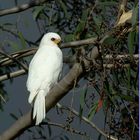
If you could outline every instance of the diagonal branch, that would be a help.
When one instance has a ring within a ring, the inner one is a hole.
[[[50,122],[42,122],[41,125],[49,125],[58,127],[64,129],[65,131],[69,131],[71,133],[79,135],[86,136],[86,133],[80,131],[75,129],[76,128],[69,127],[71,126],[67,126],[64,124],[56,123],[52,122],[48,121]]]
[[[98,132],[104,136],[104,137],[109,138],[112,140],[118,140],[118,139],[114,137],[107,134],[100,129],[92,122],[87,118],[83,116],[81,116],[81,118],[84,122],[88,124]],[[62,110],[65,110],[70,111],[75,115],[78,117],[81,115],[75,110],[75,109],[64,106],[58,103],[57,102],[57,107]]]
[[[92,37],[90,38],[77,41],[67,42],[69,43],[63,43],[61,46],[62,50],[64,48],[71,48],[69,47],[73,48],[71,47],[76,47],[80,46],[85,45],[95,44],[97,41],[97,37]]]
[[[78,64],[75,64],[68,74],[51,90],[46,98],[46,112],[47,112],[62,98],[67,94],[70,89],[72,89],[75,79],[79,79],[83,71],[81,65],[77,63]],[[29,112],[20,118],[8,129],[3,133],[0,137],[1,140],[6,140],[13,139],[17,136],[21,134],[28,128],[29,128],[34,125],[34,121],[31,118],[31,111],[29,111]]]
[[[75,79],[77,83],[80,80],[81,76],[83,73],[84,72],[82,67],[81,64],[77,63],[76,63],[65,77],[50,91],[46,98],[46,112],[48,112],[52,107],[56,105],[57,102],[61,99],[72,89],[74,84],[75,84]],[[29,112],[20,118],[8,129],[0,135],[0,139],[5,140],[13,139],[17,136],[22,134],[25,130],[35,125],[34,121],[32,120],[32,116],[31,112],[33,111],[29,111]],[[92,57],[93,59],[97,57],[97,49],[96,47],[92,49]],[[90,62],[86,60],[84,60],[85,67],[86,66],[90,66]]]
[[[11,79],[9,78],[13,78],[26,74],[27,72],[23,69],[19,69],[21,70],[17,70],[17,71],[6,74],[1,75],[0,78],[0,82],[6,80]],[[103,67],[107,69],[109,69],[116,68],[114,69],[121,68],[125,68],[130,67],[130,64],[122,64],[119,66],[118,64],[117,66],[114,64],[103,64]],[[138,65],[138,61],[136,61],[136,65]],[[137,57],[136,58],[137,60]]]
[[[7,9],[1,10],[0,11],[0,16],[2,16],[16,13],[21,12],[33,7],[41,4],[46,2],[48,0],[34,0],[30,2],[29,3],[23,4],[22,5]]]
[[[9,58],[10,59],[11,59],[21,66],[25,71],[28,71],[28,67],[26,65],[19,61],[15,58],[9,55],[0,49],[0,54],[1,54]]]

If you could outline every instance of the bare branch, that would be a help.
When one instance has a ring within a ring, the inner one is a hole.
[[[1,54],[9,58],[10,59],[11,59],[21,66],[25,71],[28,71],[28,67],[24,64],[19,61],[15,58],[11,56],[4,52],[0,49],[0,54]]]
[[[0,77],[0,82],[6,80],[11,79],[9,78],[13,78],[26,74],[27,72],[23,69],[20,70],[6,74],[5,74],[1,76]],[[114,64],[103,64],[103,67],[108,69],[115,68],[125,68],[130,66],[130,64],[125,64],[118,66],[117,66]],[[135,63],[138,64],[138,62]]]
[[[81,116],[81,119],[88,124],[93,128],[96,130],[105,137],[108,138],[110,138],[112,140],[118,140],[112,136],[109,135],[104,132],[100,129],[92,122],[87,118],[83,116]],[[72,108],[67,107],[60,105],[62,104],[57,103],[57,107],[61,109],[68,110],[72,112],[72,113],[78,117],[81,115],[77,112],[77,111]]]
[[[61,44],[61,48],[60,46],[61,49],[73,47],[78,47],[83,45],[87,45],[96,43],[97,38],[90,38],[86,39],[77,41],[74,41],[66,43]],[[28,56],[34,54],[37,50],[37,48],[31,48],[33,49],[28,49],[16,52],[16,53],[10,55],[15,58],[20,58]],[[7,65],[12,62],[14,61],[7,59],[9,58],[5,58],[2,60],[0,60],[0,65],[2,66]]]
[[[50,91],[46,98],[46,112],[48,112],[61,98],[67,94],[67,93],[73,86],[75,79],[78,79],[82,73],[83,72],[82,68],[80,64],[75,64],[68,74]],[[19,135],[25,131],[23,130],[25,130],[30,127],[34,125],[34,121],[32,119],[31,111],[29,111],[29,112],[20,118],[8,129],[0,136],[0,139],[5,140],[13,139],[18,135]]]
[[[32,55],[37,51],[37,48],[33,48],[31,49],[23,50],[10,55],[10,57],[11,55],[13,59],[14,58],[18,59]],[[0,61],[0,66],[5,66],[10,64],[13,63],[13,60],[9,58],[5,57],[7,58],[5,58],[1,60]]]
[[[26,73],[27,72],[23,69],[20,70],[6,74],[5,74],[1,76],[0,77],[0,81],[2,81],[12,78],[20,76]]]
[[[81,79],[80,78],[83,72],[83,69],[81,65],[82,64],[76,63],[66,76],[50,91],[46,98],[46,113],[61,99],[72,89],[75,82],[75,79],[77,79],[76,82],[79,82],[77,81]],[[13,139],[14,138],[22,133],[28,128],[34,125],[36,123],[32,120],[32,116],[31,112],[33,111],[29,111],[29,112],[20,118],[8,129],[3,133],[0,135],[0,139],[5,140]],[[92,58],[96,58],[97,54],[97,48],[93,48],[93,52],[95,52],[96,53],[92,53]],[[86,60],[84,61],[85,65],[86,66],[90,66],[90,62]]]
[[[121,68],[125,68],[130,67],[130,64],[122,64],[118,65],[112,64],[103,64],[103,67],[108,69],[115,68],[116,69]],[[135,63],[138,65],[138,62]]]
[[[2,16],[16,13],[21,12],[33,7],[41,4],[47,1],[48,0],[34,0],[28,3],[24,4],[22,4],[22,5],[7,9],[1,10],[0,11],[0,16]]]
[[[113,59],[113,58],[117,60],[122,59],[127,59],[132,56],[128,54],[123,54],[125,55],[118,55],[115,57],[112,55],[107,55],[103,58],[106,59]],[[139,55],[138,54],[134,54],[133,57],[135,59],[139,59]]]
[[[0,81],[2,81],[12,78],[17,77],[21,75],[26,74],[26,71],[23,69],[20,70],[6,74],[5,74],[1,76],[0,77]],[[108,69],[115,68],[125,68],[130,66],[130,64],[122,64],[118,65],[112,64],[108,63],[110,64],[103,64],[103,67]],[[123,59],[127,59],[131,56],[127,54],[124,55],[119,55],[114,58],[117,60]],[[140,55],[136,54],[132,56],[134,57],[133,58],[135,59],[136,65],[138,65],[138,62],[139,56]],[[70,60],[71,56],[70,58],[64,57],[64,62],[70,62],[75,63],[75,60],[74,62],[72,61],[74,60]],[[103,58],[106,59],[113,59],[113,56],[111,55],[107,55]],[[11,60],[7,61],[1,65],[3,66],[3,64],[6,64]],[[32,53],[35,51],[33,50],[34,51],[30,53]]]
[[[97,38],[90,38],[86,39],[77,41],[67,42],[69,43],[63,43],[61,46],[62,49],[72,47],[78,47],[83,45],[96,44]],[[12,55],[11,53],[11,56],[17,59],[31,55],[33,55],[37,50],[37,48],[30,48],[32,49],[27,49],[13,53]],[[9,64],[13,62],[13,60],[8,59],[10,58],[5,58],[1,60],[0,61],[0,66],[4,66]],[[122,55],[121,57],[128,57],[128,55],[124,55],[124,56]],[[101,41],[100,39],[101,44],[102,42],[105,38],[105,35],[104,37]],[[138,58],[138,55],[135,56],[134,54],[134,58]],[[108,57],[112,57],[110,56],[107,56],[104,58]]]
[[[95,44],[97,40],[97,38],[95,37],[91,38],[85,39],[84,40],[74,41],[66,43],[63,43],[61,46],[62,50],[64,48],[76,47],[80,46],[85,45]]]
[[[87,134],[85,133],[80,131],[73,128],[69,126],[67,126],[64,124],[57,123],[51,122],[42,122],[41,125],[50,125],[54,126],[59,127],[65,130],[65,131],[69,131],[70,133],[79,134],[77,135],[82,135],[82,136]]]

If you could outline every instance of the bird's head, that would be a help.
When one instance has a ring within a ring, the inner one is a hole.
[[[45,34],[42,39],[41,42],[46,43],[44,44],[58,45],[61,41],[61,37],[56,33],[50,32],[46,34]]]

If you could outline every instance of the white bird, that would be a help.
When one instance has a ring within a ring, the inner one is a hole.
[[[29,66],[29,70],[27,82],[27,88],[30,93],[28,100],[29,104],[33,104],[33,119],[36,119],[36,125],[40,124],[45,117],[46,112],[45,109],[45,97],[53,86],[56,84],[57,84],[62,68],[63,64],[63,59],[62,52],[58,46],[58,44],[61,40],[61,38],[58,34],[50,32],[50,33],[45,34],[42,39],[38,50],[31,61],[30,65]]]

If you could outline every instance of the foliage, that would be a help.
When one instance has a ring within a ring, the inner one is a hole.
[[[4,50],[6,45],[12,48],[5,52],[13,53],[20,50],[25,50],[31,47],[37,46],[42,36],[46,32],[52,31],[60,33],[65,42],[80,40],[92,37],[98,38],[99,42],[93,45],[82,46],[85,52],[84,56],[90,52],[93,47],[98,47],[100,53],[95,66],[91,66],[90,70],[84,73],[83,80],[85,86],[83,89],[82,83],[75,87],[80,91],[79,96],[79,117],[81,123],[81,118],[84,114],[92,123],[96,114],[103,110],[105,118],[104,127],[105,131],[119,139],[136,139],[138,130],[138,60],[134,58],[134,54],[138,54],[138,3],[131,0],[128,1],[126,7],[126,12],[132,9],[132,20],[123,24],[115,28],[118,14],[119,0],[99,0],[101,1],[81,0],[74,1],[68,0],[57,0],[55,1],[49,1],[41,5],[32,8],[32,17],[37,26],[37,28],[40,32],[40,35],[36,41],[32,41],[28,40],[17,26],[16,23],[5,23],[0,26],[0,32],[10,36],[9,39],[5,39],[0,49]],[[52,126],[47,124],[47,127],[42,127],[36,128],[37,133],[42,139],[52,138]],[[1,61],[4,57],[0,58],[1,71],[1,75],[5,74],[7,70],[9,73],[23,67],[15,62],[5,66]],[[72,57],[77,54],[78,50],[77,48],[71,48],[67,51],[64,51],[64,55]],[[64,132],[57,136],[61,140],[66,140],[70,139]],[[0,95],[4,96],[4,84],[0,83]],[[17,59],[24,64],[28,63],[28,57]],[[118,55],[130,55],[126,59],[122,58],[118,58]],[[44,133],[44,129],[48,129],[49,138]],[[111,59],[106,58],[107,55],[112,55]],[[66,64],[66,67],[71,68],[71,64]],[[34,134],[35,132],[29,129],[30,133]],[[0,99],[0,108],[2,108],[2,104]],[[71,123],[68,126],[69,128],[73,122],[73,118]],[[12,118],[16,116],[11,113]],[[31,137],[36,139],[36,135]],[[98,139],[102,139],[100,135]],[[105,39],[101,41],[102,37]]]

